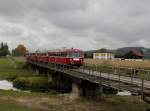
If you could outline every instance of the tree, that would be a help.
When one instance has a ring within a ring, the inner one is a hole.
[[[5,43],[1,42],[0,52],[0,56],[5,56],[9,54],[10,54],[9,49],[7,43]]]
[[[22,44],[20,44],[17,46],[18,47],[12,50],[12,55],[15,56],[24,56],[27,51],[26,47]]]

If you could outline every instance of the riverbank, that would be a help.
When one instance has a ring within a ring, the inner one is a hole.
[[[34,72],[30,70],[28,70],[24,67],[26,67],[26,63],[25,62],[20,60],[19,58],[19,61],[18,61],[12,58],[0,58],[0,79],[3,80],[7,80],[12,81],[13,85],[17,88],[24,90],[42,91],[47,91],[47,88],[48,90],[51,84],[48,80],[46,76],[44,75],[39,75]]]
[[[0,90],[0,111],[44,111],[146,111],[146,109],[150,108],[149,105],[140,100],[139,97],[130,97],[112,96],[108,96],[101,99],[93,99],[95,100],[89,99],[85,99],[81,98],[75,99],[71,98],[71,95],[67,94],[63,95],[64,94],[59,94],[55,95],[47,93],[39,93],[33,92],[29,93],[25,92],[7,91]]]

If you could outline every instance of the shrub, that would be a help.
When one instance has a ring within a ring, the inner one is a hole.
[[[47,78],[45,77],[20,77],[16,78],[13,82],[13,85],[17,88],[24,89],[28,90],[27,89],[31,90],[44,91],[50,89],[51,85],[51,82],[48,82]]]

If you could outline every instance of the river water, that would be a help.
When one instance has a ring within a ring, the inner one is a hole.
[[[123,92],[118,92],[117,95],[122,96],[131,96],[132,95],[131,92],[127,91],[121,91]]]
[[[12,82],[5,80],[0,80],[0,89],[6,90],[10,90],[19,91],[17,88],[14,88]]]

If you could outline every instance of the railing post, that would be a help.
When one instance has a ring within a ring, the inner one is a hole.
[[[117,74],[117,70],[118,69],[114,68],[114,73]]]
[[[102,70],[98,71],[100,75],[100,96],[103,96],[103,87],[102,83],[103,83],[102,75],[102,71],[100,71]]]
[[[84,64],[83,66],[83,74],[84,72]]]
[[[135,69],[132,69],[131,78],[131,86],[133,83],[133,74]]]
[[[150,72],[148,70],[148,81],[150,78]]]
[[[96,65],[93,65],[92,70],[92,76],[94,71],[95,66]]]
[[[99,71],[100,75],[100,79],[102,76],[101,75],[101,71]]]
[[[108,84],[110,87],[110,74],[108,72]]]
[[[63,63],[63,72],[65,72],[65,65]]]
[[[89,68],[89,76],[90,74],[90,66]]]
[[[100,77],[100,84],[102,87],[102,78],[101,71],[99,71]]]
[[[119,72],[119,76],[118,74],[119,78],[119,92],[120,90],[120,81],[121,83],[120,78],[120,68],[118,72]]]
[[[56,64],[55,62],[54,65],[55,68],[54,68],[56,72]]]
[[[130,80],[131,78],[130,87],[131,92],[132,90],[133,80],[133,76],[134,70],[135,69],[131,68],[131,73]]]
[[[142,79],[141,84],[141,97],[144,101],[144,79],[142,77],[141,81]]]

